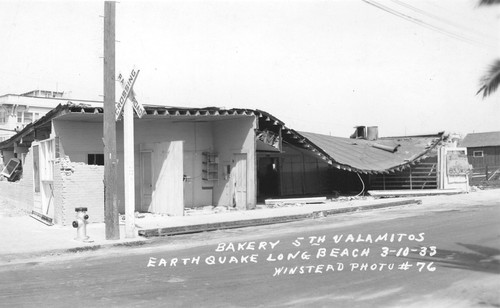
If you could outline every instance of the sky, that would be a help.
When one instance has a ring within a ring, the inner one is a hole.
[[[500,58],[500,6],[478,7],[477,0],[305,0],[298,1],[272,0],[238,0],[168,1],[121,1],[116,4],[116,71],[127,75],[134,66],[141,71],[134,87],[139,103],[184,107],[215,107],[259,109],[269,112],[294,130],[348,137],[357,125],[378,126],[380,136],[396,136],[426,134],[444,131],[462,134],[500,130],[500,90],[485,99],[476,94],[481,77],[496,58]],[[104,1],[0,1],[0,94],[19,94],[36,89],[64,91],[69,98],[78,99],[102,100],[103,88],[103,30]]]

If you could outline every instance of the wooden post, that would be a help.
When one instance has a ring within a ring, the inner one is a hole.
[[[124,107],[123,123],[124,125],[124,172],[125,204],[125,234],[126,238],[135,238],[135,182],[134,159],[134,113],[132,103],[130,99],[126,99]]]
[[[116,147],[115,97],[115,5],[115,1],[105,1],[104,6],[104,104],[103,136],[104,148],[104,162],[105,166],[104,175],[104,200],[105,236],[107,240],[116,240],[120,238],[119,229],[119,220],[117,198],[117,170]]]
[[[410,190],[414,189],[413,188],[412,181],[412,169],[410,164],[409,168],[409,172],[410,186]]]

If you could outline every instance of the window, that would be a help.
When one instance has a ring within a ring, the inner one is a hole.
[[[15,173],[19,169],[20,169],[21,162],[19,159],[15,158],[11,158],[7,164],[3,169],[0,174],[10,179]]]
[[[2,110],[0,110],[0,123],[6,123],[6,112]]]
[[[473,151],[473,157],[483,157],[484,155],[483,151]]]
[[[18,111],[17,114],[17,123],[22,124],[28,124],[39,119],[40,115],[39,113],[35,113],[20,111]]]
[[[88,154],[88,165],[99,165],[103,166],[104,164],[104,154]]]
[[[33,113],[25,112],[24,115],[24,119],[23,123],[28,124],[32,122],[33,120]]]

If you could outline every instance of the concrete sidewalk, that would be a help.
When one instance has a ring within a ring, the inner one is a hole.
[[[421,200],[415,199],[404,198],[398,199],[381,199],[377,200],[370,198],[365,200],[359,199],[348,201],[329,201],[324,203],[314,204],[300,204],[284,205],[280,207],[268,208],[259,208],[254,210],[244,211],[232,211],[214,214],[205,214],[201,211],[195,215],[179,217],[149,217],[145,220],[137,219],[135,224],[140,227],[138,233],[142,236],[149,237],[174,235],[206,231],[272,224],[289,222],[344,213],[413,204],[420,204]]]
[[[90,242],[84,242],[75,240],[77,230],[70,226],[49,226],[42,223],[26,214],[26,215],[14,217],[0,217],[0,264],[12,259],[27,258],[48,255],[54,255],[91,250],[95,250],[106,247],[125,245],[139,245],[148,240],[141,237],[130,239],[121,238],[120,240],[109,241],[105,239],[105,227],[104,223],[91,224],[87,225],[87,232]]]
[[[417,205],[424,199],[424,204],[440,204],[451,202],[466,202],[496,199],[500,200],[500,189],[489,191],[481,191],[473,193],[450,196],[437,196],[413,198],[401,198],[379,199],[367,198],[348,201],[332,201],[322,204],[300,204],[271,208],[263,208],[246,211],[230,211],[217,213],[200,211],[194,215],[175,217],[156,215],[145,216],[136,219],[137,233],[143,235],[131,239],[105,240],[105,223],[89,224],[87,228],[87,234],[92,242],[83,242],[75,240],[77,230],[69,226],[48,226],[27,215],[14,214],[4,212],[7,205],[5,201],[0,200],[0,263],[10,262],[10,260],[91,250],[95,250],[106,247],[141,245],[151,241],[147,237],[179,234],[230,228],[234,228],[275,223],[280,223],[325,216],[342,213],[405,205]]]

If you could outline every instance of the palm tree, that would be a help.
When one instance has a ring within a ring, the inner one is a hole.
[[[476,95],[482,92],[483,92],[483,98],[487,97],[491,94],[496,91],[500,84],[500,59],[497,59],[490,68],[490,69],[481,79],[481,87],[479,90],[476,94]]]
[[[490,69],[481,79],[481,87],[476,94],[483,93],[483,99],[487,97],[491,94],[496,91],[500,84],[500,59],[496,59]],[[489,5],[500,4],[500,0],[479,0],[479,6],[485,5]]]
[[[482,5],[489,5],[496,4],[500,4],[500,0],[480,0],[479,3],[480,7]]]

